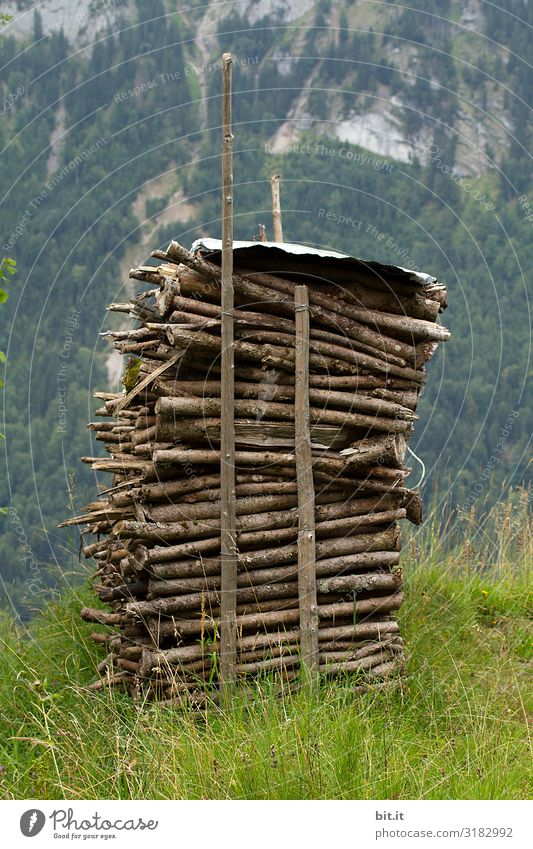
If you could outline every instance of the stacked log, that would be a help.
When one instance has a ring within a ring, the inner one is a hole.
[[[95,591],[111,611],[85,608],[83,618],[114,630],[92,635],[109,650],[94,687],[120,684],[154,698],[198,697],[217,682],[220,640],[221,571],[220,436],[221,398],[220,367],[221,341],[220,266],[172,241],[167,250],[153,252],[160,264],[133,269],[129,276],[150,286],[126,304],[112,304],[109,310],[127,313],[138,325],[132,329],[106,332],[117,350],[129,358],[122,394],[96,393],[102,404],[89,428],[110,456],[81,458],[95,470],[112,473],[112,482],[82,514],[67,521],[98,537],[82,551],[96,563]],[[415,423],[418,398],[426,380],[425,364],[450,333],[435,321],[447,302],[444,286],[415,275],[400,284],[392,277],[360,274],[336,286],[307,277],[310,323],[309,364],[309,416],[316,547],[316,609],[319,671],[326,676],[354,673],[356,687],[375,685],[397,676],[403,662],[403,645],[395,615],[402,602],[399,520],[421,521],[421,496],[405,487],[405,451]],[[301,657],[298,582],[298,494],[295,443],[295,345],[294,281],[274,274],[246,270],[234,264],[236,526],[238,558],[237,599],[237,675],[243,679],[277,671],[289,682],[298,677]]]

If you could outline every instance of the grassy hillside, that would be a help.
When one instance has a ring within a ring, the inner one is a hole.
[[[395,692],[353,695],[353,680],[324,685],[316,702],[299,693],[281,698],[270,695],[268,680],[255,689],[253,699],[242,694],[224,714],[215,705],[192,714],[175,707],[136,704],[119,692],[92,694],[83,687],[92,680],[101,655],[88,638],[93,627],[79,621],[79,607],[90,593],[87,588],[50,606],[25,632],[6,622],[2,639],[3,675],[0,687],[0,785],[2,798],[338,798],[527,799],[531,750],[530,729],[533,695],[527,685],[532,663],[531,596],[532,535],[527,493],[519,492],[475,525],[465,516],[464,544],[451,546],[445,526],[432,522],[410,539],[404,558],[407,600],[401,612],[401,625],[410,655],[402,688]]]

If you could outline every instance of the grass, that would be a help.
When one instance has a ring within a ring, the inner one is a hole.
[[[267,680],[256,686],[252,697],[240,693],[225,713],[214,707],[192,713],[169,707],[134,703],[121,692],[92,693],[83,688],[93,677],[102,653],[88,638],[93,627],[79,620],[79,604],[92,598],[88,587],[53,604],[24,631],[6,622],[2,639],[2,680],[0,684],[0,791],[3,798],[296,799],[307,798],[350,799],[521,799],[530,797],[531,751],[530,729],[532,701],[526,686],[531,679],[531,523],[527,493],[518,492],[477,523],[468,515],[452,527],[432,519],[409,539],[403,560],[407,599],[401,611],[401,628],[410,653],[405,680],[397,692],[353,694],[351,679],[324,684],[315,700],[301,693],[275,697]]]

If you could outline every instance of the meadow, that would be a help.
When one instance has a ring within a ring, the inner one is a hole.
[[[90,692],[87,688],[104,653],[89,640],[92,627],[79,620],[79,608],[93,598],[88,583],[49,604],[26,627],[5,616],[2,623],[2,674],[0,686],[0,793],[2,798],[97,799],[524,799],[531,795],[532,642],[531,617],[532,533],[528,492],[518,489],[484,515],[461,515],[449,523],[435,512],[425,525],[407,536],[403,560],[407,597],[399,615],[408,653],[405,676],[397,689],[354,694],[354,678],[321,683],[319,694],[287,691],[280,696],[274,680],[266,679],[237,694],[223,711],[214,703],[191,712],[177,706],[136,703],[120,691]]]

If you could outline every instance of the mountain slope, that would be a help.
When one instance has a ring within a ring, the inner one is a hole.
[[[448,163],[462,175],[476,176],[498,167],[514,147],[522,151],[530,140],[527,116],[529,93],[527,61],[531,52],[529,33],[533,15],[529,2],[509,0],[498,7],[478,0],[414,2],[409,6],[371,2],[294,0],[240,0],[229,7],[221,3],[189,4],[182,16],[193,38],[183,46],[202,87],[202,69],[217,60],[216,39],[220,32],[238,57],[254,66],[254,85],[271,78],[286,90],[282,127],[273,140],[278,148],[295,141],[303,125],[403,162],[431,162],[431,145],[446,146]],[[73,15],[66,0],[47,0],[38,6],[44,33],[58,33],[62,28],[69,41],[87,50],[108,31],[135,26],[136,4],[128,0],[82,0]],[[31,36],[33,24],[32,3],[12,2],[3,4],[16,18],[7,30],[17,37]],[[175,1],[151,4],[150,15],[154,18],[172,17],[182,6]]]
[[[109,348],[97,335],[108,324],[107,303],[128,299],[127,266],[142,261],[147,250],[173,237],[187,244],[200,235],[220,235],[219,57],[226,48],[234,52],[235,118],[236,238],[249,238],[270,220],[268,176],[281,169],[285,237],[428,271],[447,281],[451,306],[444,318],[453,340],[436,358],[423,402],[415,449],[426,463],[428,489],[437,483],[441,497],[465,508],[498,492],[504,482],[526,480],[531,421],[526,397],[530,336],[527,277],[532,265],[528,108],[524,102],[529,92],[527,4],[511,0],[501,9],[475,2],[400,5],[369,3],[253,2],[194,4],[180,15],[176,1],[82,3],[74,15],[66,2],[45,0],[36,16],[32,2],[4,3],[18,18],[4,30],[0,42],[4,103],[1,123],[0,228],[4,252],[17,258],[19,274],[0,316],[8,359],[4,392],[5,488],[0,502],[12,510],[3,520],[0,562],[3,577],[27,606],[46,598],[47,586],[76,568],[77,541],[61,535],[55,528],[68,509],[94,497],[96,482],[77,458],[100,452],[84,427],[95,406],[91,393],[106,386]]]

